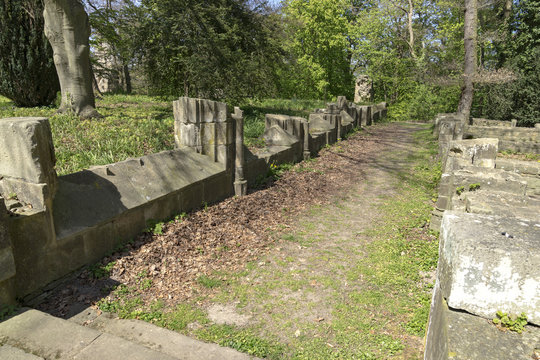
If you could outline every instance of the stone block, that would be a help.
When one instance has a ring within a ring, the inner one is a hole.
[[[52,189],[48,184],[42,183],[31,183],[21,179],[5,177],[6,178],[0,178],[0,193],[6,196],[15,195],[17,199],[25,204],[30,204],[33,209],[40,210],[44,210],[47,208],[51,207],[52,197]],[[56,182],[54,186],[57,186]]]
[[[314,133],[325,132],[334,129],[334,127],[330,122],[326,120],[323,114],[314,113],[309,115],[309,123],[310,127],[309,129],[310,133]]]
[[[524,360],[534,359],[532,355],[540,342],[540,328],[532,326],[527,326],[522,334],[510,331],[501,331],[488,321],[480,317],[463,312],[449,309],[441,294],[440,287],[436,284],[432,301],[430,315],[426,337],[426,346],[424,354],[424,360],[468,360],[472,359],[479,360],[507,359]]]
[[[350,116],[348,112],[344,111],[341,111],[340,116],[341,114],[342,121],[342,125],[345,126],[350,124],[354,124],[354,120],[353,117]]]
[[[0,283],[12,277],[16,274],[15,262],[12,251],[11,247],[6,247],[0,250]]]
[[[0,120],[0,138],[3,140],[0,143],[0,176],[16,178],[24,180],[31,183],[46,183],[54,189],[56,178],[56,173],[54,169],[55,161],[55,157],[51,131],[48,119],[44,118],[6,118]]]
[[[497,311],[515,314],[525,313],[530,323],[540,326],[540,254],[538,250],[540,243],[540,224],[526,220],[516,220],[511,218],[463,213],[454,211],[446,211],[443,217],[440,240],[438,273],[442,294],[451,308],[458,309],[489,319],[494,318]]]
[[[495,168],[495,162],[498,151],[498,139],[488,138],[481,138],[483,139],[465,140],[456,140],[450,141],[448,149],[448,158],[446,161],[446,166],[445,171],[455,170],[465,166],[475,166],[487,168]]]
[[[528,196],[524,196],[509,194],[505,192],[476,191],[464,194],[465,210],[470,213],[502,216],[528,219],[540,223],[540,201]]]
[[[273,125],[265,130],[263,137],[268,147],[269,146],[291,146],[294,144],[299,142],[299,139],[285,131],[284,129],[277,125]]]
[[[453,172],[453,191],[455,192],[458,187],[463,187],[463,193],[475,189],[471,189],[471,185],[475,185],[476,190],[481,190],[498,191],[510,193],[518,195],[526,195],[527,182],[519,175],[504,171],[494,169],[475,167],[467,167]]]

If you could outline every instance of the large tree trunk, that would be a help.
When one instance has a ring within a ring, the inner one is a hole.
[[[59,112],[67,112],[72,111],[82,118],[88,118],[100,116],[95,109],[95,100],[92,85],[92,77],[90,69],[89,42],[90,28],[88,18],[83,5],[79,0],[44,0],[44,7],[45,33],[52,46],[54,54],[54,60],[61,87],[62,98]]]
[[[464,36],[465,54],[465,59],[464,76],[461,96],[458,108],[458,112],[464,115],[465,120],[468,121],[470,115],[473,97],[474,85],[473,81],[476,73],[477,53],[476,55],[477,39],[477,0],[465,0]]]

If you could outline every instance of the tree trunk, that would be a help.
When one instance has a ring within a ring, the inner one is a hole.
[[[474,87],[473,83],[476,72],[477,55],[476,51],[477,41],[477,0],[465,0],[464,36],[465,54],[465,61],[462,91],[458,108],[458,112],[464,115],[466,121],[468,121],[470,115],[473,97]]]
[[[132,85],[131,78],[128,65],[123,65],[123,70],[124,74],[125,82],[126,87],[125,90],[127,94],[131,94],[132,90]]]
[[[95,109],[95,100],[92,85],[92,77],[90,69],[89,44],[90,28],[88,18],[83,5],[79,0],[45,0],[44,16],[45,24],[45,33],[52,46],[54,54],[54,60],[60,84],[62,96],[59,112],[73,112],[82,118],[100,117],[99,113]]]
[[[410,50],[412,58],[416,60],[416,56],[414,46],[415,38],[414,40],[413,22],[414,10],[413,1],[409,0],[409,11],[407,12],[408,18],[409,43]]]

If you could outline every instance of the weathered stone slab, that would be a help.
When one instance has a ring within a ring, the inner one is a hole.
[[[501,192],[476,191],[474,192],[467,192],[464,196],[465,207],[467,212],[471,213],[502,216],[528,219],[540,223],[540,201],[527,196],[522,196]]]
[[[483,360],[504,359],[529,360],[534,359],[533,354],[540,344],[540,328],[526,325],[525,330],[521,335],[510,331],[502,332],[488,320],[465,312],[449,309],[441,293],[440,288],[436,285],[430,313],[429,324],[426,339],[426,347],[424,355],[424,360],[445,360],[449,359],[456,360]]]
[[[162,197],[174,191],[178,191],[191,184],[225,171],[220,163],[213,162],[209,157],[200,155],[189,149],[179,149],[146,156],[136,159],[130,159],[123,162],[102,166],[60,177],[59,188],[54,204],[54,217],[57,233],[60,238],[96,225],[113,218],[126,211]]]
[[[269,146],[291,146],[294,144],[299,142],[299,139],[285,131],[284,129],[277,125],[273,125],[265,130],[263,137],[268,147]]]
[[[5,346],[0,346],[0,359],[7,360],[43,360],[43,358],[26,352],[20,349],[7,345],[3,345]]]
[[[540,178],[540,162],[528,161],[517,160],[511,159],[498,158],[496,161],[496,168],[508,171],[515,172],[522,175],[528,175],[535,176]]]
[[[27,309],[20,314],[0,323],[0,337],[5,338],[8,345],[24,344],[25,349],[37,354],[45,358],[71,358],[80,351],[92,343],[92,342],[101,335],[98,331],[80,326],[54,317],[32,309]]]
[[[490,319],[499,311],[516,314],[525,313],[532,324],[540,325],[540,254],[538,250],[540,245],[540,224],[531,221],[493,216],[470,214],[453,211],[448,211],[444,213],[441,229],[438,274],[443,297],[447,300],[449,307],[466,311]]]
[[[489,168],[495,168],[495,162],[498,151],[498,139],[486,138],[481,139],[465,140],[454,140],[449,142],[447,165],[444,171],[449,171],[452,169],[458,169],[464,166],[475,166]]]
[[[286,132],[295,137],[300,141],[303,141],[304,137],[304,124],[307,120],[301,117],[293,117],[285,115],[266,114],[265,119],[265,129],[268,129],[275,125],[279,126]]]
[[[309,119],[310,129],[310,133],[316,133],[329,131],[335,129],[335,125],[334,127],[330,122],[326,121],[326,120],[323,114],[317,114],[313,113],[315,114],[310,114]]]
[[[0,137],[2,140],[0,143],[0,175],[20,179],[33,183],[38,183],[55,184],[56,173],[54,169],[55,161],[54,151],[49,123],[47,118],[6,118],[0,120]]]
[[[474,118],[473,117],[471,126],[479,126],[500,127],[508,127],[506,128],[516,127],[517,120],[516,122],[515,120],[509,121],[491,120],[483,118]]]
[[[520,176],[516,174],[496,169],[483,168],[477,167],[466,167],[453,173],[453,187],[455,192],[459,187],[463,187],[463,191],[466,192],[470,190],[472,185],[479,190],[485,190],[506,192],[519,195],[526,195],[527,182]]]
[[[342,125],[344,126],[355,123],[354,122],[354,119],[350,116],[348,112],[344,111],[341,111]]]

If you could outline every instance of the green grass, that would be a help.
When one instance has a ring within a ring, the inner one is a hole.
[[[59,175],[67,174],[98,165],[104,165],[165,150],[174,149],[172,99],[140,95],[106,95],[96,101],[97,108],[104,118],[82,121],[72,115],[57,115],[55,107],[23,108],[15,107],[11,101],[0,95],[0,118],[33,116],[34,117],[49,117],[57,159],[56,168]],[[273,113],[307,117],[310,112],[318,107],[324,107],[324,101],[270,99],[266,100],[248,102],[241,106],[245,115],[245,144],[252,147],[263,147],[265,142],[258,138],[264,133],[264,118],[266,113]]]
[[[245,142],[248,147],[264,147],[264,142],[260,138],[265,129],[264,123],[266,114],[282,114],[292,116],[298,116],[307,118],[311,112],[317,108],[323,108],[327,105],[321,100],[296,100],[274,99],[267,99],[263,100],[252,100],[240,106],[244,111],[244,134]]]

